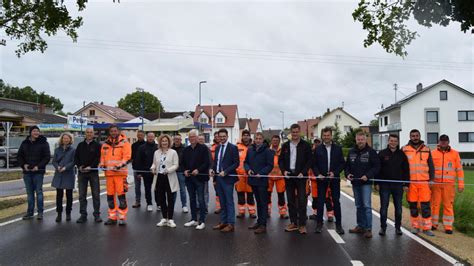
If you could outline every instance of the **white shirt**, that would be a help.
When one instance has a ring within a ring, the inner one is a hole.
[[[330,171],[331,155],[331,151],[332,143],[331,143],[328,145],[324,144],[326,148],[327,152],[328,170],[328,172]]]
[[[295,169],[297,154],[297,146],[299,142],[295,144],[292,140],[290,143],[290,170],[294,171]]]
[[[220,165],[221,153],[222,155],[222,159],[225,154],[226,148],[228,144],[228,142],[225,143],[220,145],[222,146],[219,149],[219,151],[217,159],[217,166],[216,170],[219,174]]]
[[[158,171],[158,173],[163,174],[165,169],[166,169],[166,167],[164,163],[166,159],[166,153],[162,153],[160,157],[160,161]]]

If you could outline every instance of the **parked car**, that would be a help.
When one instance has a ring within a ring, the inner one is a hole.
[[[10,166],[16,166],[18,163],[17,157],[18,155],[18,148],[10,148],[9,151],[9,160]],[[4,168],[7,167],[7,148],[5,147],[0,147],[0,168]]]

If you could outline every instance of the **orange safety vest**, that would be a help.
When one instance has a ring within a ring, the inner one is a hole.
[[[123,175],[128,176],[128,170],[126,166],[131,158],[131,146],[124,135],[120,134],[117,139],[108,138],[101,148],[101,159],[100,166],[107,168],[113,168],[117,166],[124,166],[120,170],[116,171],[109,170],[105,171],[105,174],[111,176]]]
[[[246,175],[246,172],[244,168],[244,162],[246,158],[248,149],[248,148],[249,147],[242,143],[237,143],[237,147],[238,149],[240,162],[239,166],[236,171],[238,175]]]
[[[435,169],[435,177],[434,181],[442,183],[455,183],[456,176],[458,181],[458,188],[464,188],[464,174],[459,154],[457,151],[448,146],[447,150],[443,151],[438,147],[436,150],[432,151],[432,156]]]
[[[430,181],[429,170],[429,165],[428,161],[430,156],[430,149],[422,143],[417,149],[410,145],[409,144],[401,148],[408,158],[410,171],[410,181]]]
[[[212,159],[214,162],[215,158],[215,152],[217,148],[219,145],[220,144],[213,144],[211,147],[211,153]]]
[[[275,151],[274,158],[274,166],[270,174],[268,175],[271,177],[277,176],[277,177],[273,179],[278,179],[279,176],[282,176],[281,169],[280,171],[278,160],[279,162],[279,156],[281,152],[281,148],[279,148]]]

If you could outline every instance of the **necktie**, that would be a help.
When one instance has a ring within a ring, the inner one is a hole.
[[[219,172],[221,172],[223,167],[222,166],[222,161],[225,149],[225,145],[221,145],[221,147],[219,159]]]

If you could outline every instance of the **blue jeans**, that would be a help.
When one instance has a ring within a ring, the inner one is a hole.
[[[195,221],[199,221],[199,224],[200,223],[204,223],[206,218],[207,207],[206,209],[205,207],[204,194],[204,188],[205,182],[199,180],[195,177],[190,177],[186,179],[186,186],[189,194],[191,211],[192,220]],[[197,208],[196,197],[199,202],[200,207],[199,210],[200,214],[199,216],[199,220],[197,218]]]
[[[223,180],[225,178],[229,178],[228,176],[224,177],[217,176],[217,192],[220,198],[221,208],[220,218],[222,224],[226,224],[235,225],[235,209],[233,193],[234,191],[234,183],[228,183]]]
[[[179,172],[177,173],[179,184],[179,191],[182,207],[186,207],[187,205],[186,188],[186,177],[185,177],[183,172]]]
[[[134,171],[134,175],[135,189],[135,194],[136,202],[139,203],[141,202],[141,178],[136,177],[141,174],[139,173]]]
[[[254,194],[256,199],[257,209],[258,218],[257,220],[257,224],[261,226],[266,226],[267,222],[268,208],[268,186],[252,186],[252,190]]]
[[[372,230],[372,215],[371,200],[372,184],[365,184],[363,185],[357,185],[352,187],[354,195],[356,208],[357,224],[360,228],[367,230]]]
[[[36,198],[38,213],[42,214],[44,210],[43,189],[43,184],[44,174],[40,173],[28,173],[24,174],[23,178],[25,185],[27,193],[27,199],[28,205],[27,214],[32,216],[34,214],[35,202],[35,195],[36,193]]]

